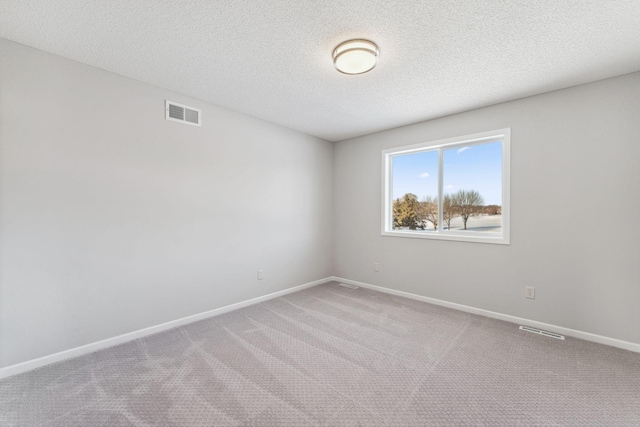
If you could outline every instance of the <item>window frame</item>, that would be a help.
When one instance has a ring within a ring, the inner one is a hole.
[[[381,235],[386,236],[482,243],[510,245],[510,164],[511,128],[505,128],[496,130],[398,147],[382,150],[382,196]],[[452,149],[457,147],[478,145],[502,141],[502,233],[498,236],[491,236],[490,233],[480,232],[449,230],[442,230],[443,224],[442,199],[444,195],[443,188],[443,181],[444,171],[443,166],[444,150]],[[393,172],[392,161],[394,156],[427,151],[438,151],[438,188],[439,218],[437,231],[429,232],[419,232],[412,230],[393,230],[392,204],[393,200],[392,181]]]

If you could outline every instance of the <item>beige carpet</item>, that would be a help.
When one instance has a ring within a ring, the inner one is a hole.
[[[354,290],[329,283],[193,324],[65,362],[55,364],[0,381],[0,426],[212,426],[216,425],[307,426],[375,426],[478,425],[497,426],[538,425],[587,426],[640,426],[640,354],[569,338],[563,341],[519,331],[516,325],[363,289]]]

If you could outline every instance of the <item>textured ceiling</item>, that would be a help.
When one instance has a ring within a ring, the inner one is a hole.
[[[357,0],[271,0],[267,2],[240,0],[216,1],[48,0],[44,1],[0,0],[0,37],[14,41],[314,135],[334,141],[484,106],[640,70],[640,0],[537,0],[482,0],[464,1],[438,0],[373,1]],[[379,65],[370,73],[358,76],[342,75],[334,69],[330,58],[333,47],[349,38],[369,38],[380,47]]]

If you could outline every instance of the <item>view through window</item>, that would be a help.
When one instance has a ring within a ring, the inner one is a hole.
[[[431,143],[383,151],[385,181],[385,203],[383,215],[383,234],[394,235],[496,243],[509,243],[508,229],[509,163],[509,129],[459,138],[441,144]]]

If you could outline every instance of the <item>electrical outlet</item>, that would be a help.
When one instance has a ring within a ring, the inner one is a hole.
[[[263,278],[263,270],[258,270],[257,273],[257,279],[259,280],[263,280],[264,276]]]
[[[526,298],[533,299],[535,299],[535,287],[532,287],[529,286],[525,287],[525,294]]]
[[[375,272],[379,272],[380,271],[379,264],[380,263],[374,263],[373,268]]]

